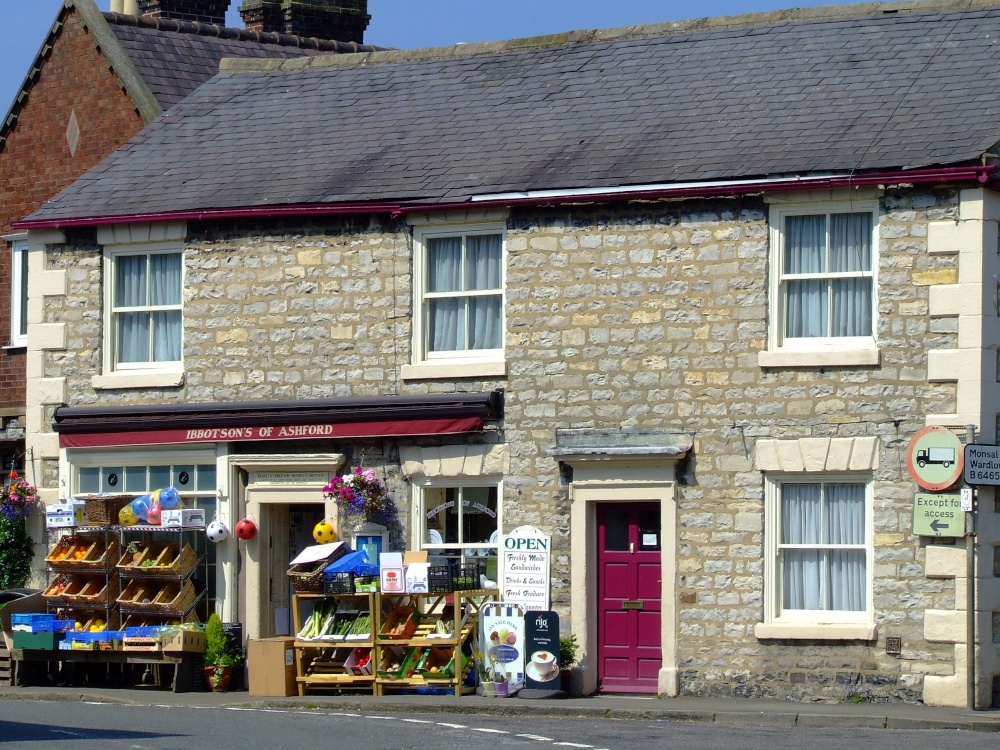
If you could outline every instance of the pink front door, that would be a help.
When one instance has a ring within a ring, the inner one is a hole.
[[[597,507],[598,535],[598,690],[604,692],[629,693],[656,693],[662,659],[661,644],[661,530],[659,505],[655,503],[630,504],[606,503]]]

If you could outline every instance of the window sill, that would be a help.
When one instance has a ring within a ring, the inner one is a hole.
[[[143,372],[128,373],[126,372],[94,376],[90,379],[92,387],[99,390],[149,388],[163,388],[180,386],[184,384],[184,371],[162,372],[157,373]]]
[[[3,345],[2,349],[7,351],[14,350],[23,350],[27,348],[27,342],[19,343],[8,343]]]
[[[877,640],[877,625],[833,623],[828,624],[808,623],[757,623],[754,627],[754,635],[759,639],[814,640],[853,640],[870,641]]]
[[[498,377],[506,377],[506,363],[502,361],[476,362],[451,361],[446,363],[423,363],[415,365],[402,365],[400,375],[403,380],[418,380]]]
[[[880,351],[876,348],[863,348],[865,349],[821,350],[803,351],[781,350],[762,351],[758,353],[758,366],[764,368],[821,367],[877,366],[880,362]]]

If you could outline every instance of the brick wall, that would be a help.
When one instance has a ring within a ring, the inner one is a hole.
[[[224,26],[226,10],[230,4],[230,0],[139,0],[138,6],[141,15],[215,24]]]
[[[411,260],[407,228],[367,219],[288,228],[271,225],[228,230],[192,226],[185,252],[185,384],[165,391],[93,391],[89,379],[100,370],[100,327],[93,323],[101,302],[100,263],[93,245],[50,250],[50,267],[69,269],[68,296],[49,299],[47,322],[68,324],[67,350],[46,353],[45,375],[66,378],[72,405],[296,399],[507,389],[503,438],[510,449],[510,471],[504,482],[504,528],[533,523],[553,534],[553,605],[565,615],[570,601],[568,490],[560,484],[557,461],[547,455],[557,428],[654,428],[692,432],[696,444],[679,477],[677,556],[678,643],[681,693],[834,700],[859,680],[871,694],[897,700],[919,701],[923,676],[953,672],[953,647],[924,638],[923,611],[954,608],[955,581],[925,577],[925,549],[910,532],[913,484],[905,469],[905,443],[929,415],[955,411],[955,383],[928,383],[925,352],[956,346],[955,321],[929,317],[929,286],[956,279],[956,256],[927,253],[927,222],[957,217],[957,194],[927,190],[891,192],[880,200],[879,294],[881,363],[878,367],[761,369],[756,354],[766,346],[768,208],[759,198],[665,203],[644,208],[580,209],[516,213],[508,220],[507,379],[399,382],[398,371],[410,359]],[[763,483],[750,458],[757,438],[876,437],[881,447],[875,481],[874,596],[879,642],[774,641],[756,639],[752,628],[763,618]],[[903,656],[885,654],[885,633],[903,638]]]
[[[142,124],[130,101],[74,12],[66,15],[65,25],[29,95],[0,155],[0,234],[10,234],[10,223],[29,214],[128,139]],[[0,350],[0,408],[24,405],[25,373],[24,350]],[[0,312],[0,340],[7,342],[10,331],[9,295],[10,285],[10,246],[0,241]],[[71,115],[74,111],[81,133],[75,154],[71,153],[66,136]]]
[[[364,43],[364,33],[372,17],[367,13],[367,0],[309,0],[292,2],[288,0],[246,0],[240,7],[240,13],[247,29],[350,42]]]

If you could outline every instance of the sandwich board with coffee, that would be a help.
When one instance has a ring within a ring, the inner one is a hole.
[[[559,645],[559,618],[557,613],[553,611],[532,610],[525,613],[525,688],[529,689],[559,691],[560,687]]]

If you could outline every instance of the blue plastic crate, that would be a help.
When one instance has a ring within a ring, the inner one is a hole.
[[[138,626],[136,627],[126,627],[124,633],[125,637],[132,638],[154,638],[158,636],[163,627],[164,626]]]
[[[76,620],[51,620],[53,621],[40,623],[34,625],[34,632],[50,632],[55,633],[73,631],[76,624]]]
[[[11,615],[11,626],[22,625],[35,625],[41,623],[52,622],[56,620],[56,615],[40,613],[16,613]]]
[[[92,643],[96,643],[116,641],[121,641],[124,636],[124,631],[106,631],[89,632],[77,631],[67,633],[66,640],[71,642]]]

